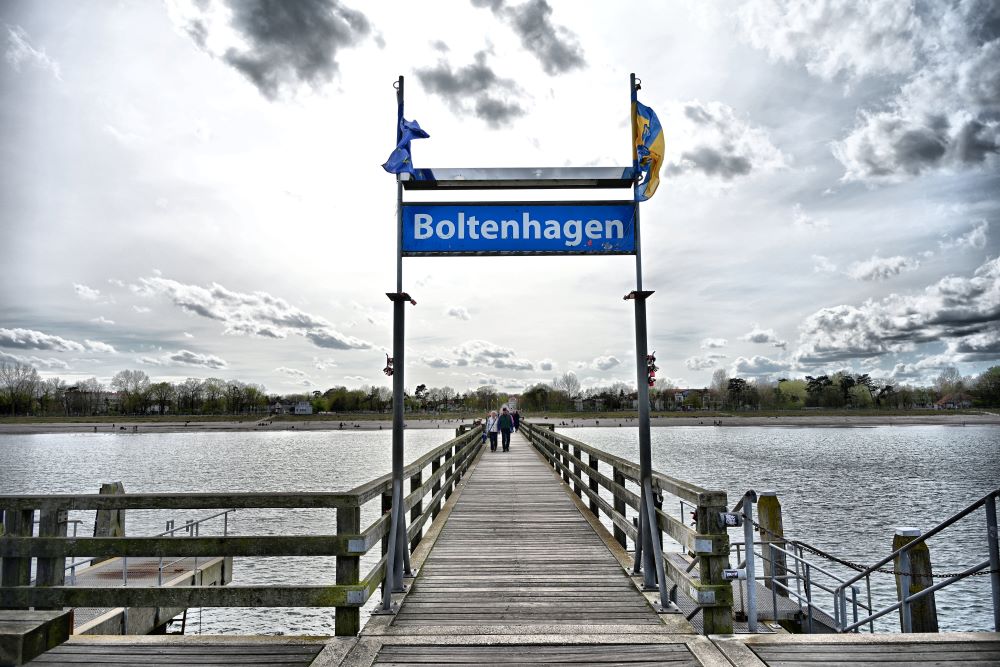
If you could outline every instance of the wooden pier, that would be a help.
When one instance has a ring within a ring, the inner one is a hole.
[[[304,551],[338,556],[337,585],[258,588],[190,586],[161,593],[168,603],[214,606],[337,606],[337,638],[259,637],[75,637],[38,657],[32,664],[250,665],[265,664],[367,667],[371,665],[593,664],[742,666],[947,665],[978,667],[1000,664],[1000,633],[792,635],[771,627],[766,634],[702,633],[680,613],[658,613],[655,593],[641,590],[643,578],[632,575],[632,555],[622,543],[635,534],[623,511],[608,532],[598,512],[634,503],[626,483],[635,465],[566,439],[541,444],[537,430],[531,438],[515,433],[510,452],[492,452],[479,444],[478,432],[463,434],[406,467],[413,563],[416,573],[406,592],[393,595],[395,614],[374,615],[357,634],[357,610],[374,592],[384,570],[384,559],[364,578],[357,568],[358,556],[387,535],[387,514],[362,531],[357,507],[380,496],[385,510],[386,477],[341,494],[204,497],[209,506],[338,507],[338,535],[302,541]],[[702,521],[689,535],[661,515],[660,529],[708,557],[723,558],[721,543]],[[223,555],[278,555],[289,550],[287,542],[265,540],[252,546],[243,536],[213,539],[210,546]],[[1,606],[36,601],[51,602],[56,591],[32,591],[27,587],[12,587],[5,581]],[[732,612],[732,593],[724,596],[712,580],[686,592],[696,598],[707,589],[718,593],[705,609],[719,610],[712,623]],[[725,498],[660,475],[658,484],[714,504]],[[28,553],[25,538],[3,537],[0,555],[21,557]],[[50,540],[38,547],[45,558],[64,555],[73,549]],[[0,497],[0,506],[22,508],[32,503],[50,508],[58,502],[36,498],[22,502]],[[177,538],[191,553],[210,548],[206,538]],[[125,497],[117,502],[146,508],[154,499]],[[702,570],[710,576],[718,563],[707,559]],[[675,581],[692,582],[691,574],[674,572]],[[597,489],[617,489],[609,503]],[[172,498],[172,504],[191,507],[194,501]],[[154,593],[130,593],[135,599],[150,600]],[[101,598],[92,588],[83,598]],[[92,538],[78,548],[94,548]]]

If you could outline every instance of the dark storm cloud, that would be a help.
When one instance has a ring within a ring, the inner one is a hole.
[[[525,114],[525,110],[516,99],[522,93],[512,80],[500,78],[486,62],[487,51],[479,51],[473,63],[454,70],[448,62],[441,61],[434,67],[418,69],[416,75],[427,91],[440,96],[454,108],[466,114],[473,115],[487,122],[490,127],[497,128],[507,125],[515,119]]]
[[[715,148],[707,146],[702,146],[682,154],[682,161],[688,164],[688,169],[672,165],[669,173],[677,173],[691,169],[700,171],[710,176],[718,176],[725,180],[729,180],[735,177],[749,174],[752,170],[752,164],[747,157],[740,155],[728,155]]]
[[[773,145],[765,132],[749,124],[745,119],[738,116],[732,108],[718,102],[704,102],[694,101],[683,105],[683,119],[676,118],[685,128],[685,133],[691,138],[690,147],[681,151],[680,159],[666,165],[665,172],[669,177],[698,172],[707,176],[727,181],[748,175],[756,171],[765,171],[783,164],[784,158],[781,152]]]
[[[561,74],[586,65],[582,50],[576,40],[575,35],[562,26],[554,26],[551,21],[552,8],[546,0],[531,0],[515,7],[509,6],[502,0],[472,0],[473,5],[479,7],[487,7],[499,18],[508,24],[519,37],[523,46],[539,60],[545,72],[550,75]]]
[[[285,90],[304,85],[317,88],[330,81],[337,73],[339,68],[336,57],[340,49],[353,46],[373,31],[364,13],[344,6],[337,0],[228,0],[232,26],[244,42],[245,48],[229,48],[220,58],[249,79],[266,98],[275,99]],[[206,48],[209,31],[205,16],[205,7],[201,7],[202,16],[189,18],[182,27],[200,48]]]
[[[928,287],[921,293],[910,295],[893,294],[880,300],[870,299],[860,306],[842,305],[824,308],[809,316],[800,327],[801,335],[796,358],[799,363],[810,366],[908,351],[921,344],[948,341],[952,355],[990,354],[1000,322],[1000,257],[984,262],[970,277],[949,276]]]

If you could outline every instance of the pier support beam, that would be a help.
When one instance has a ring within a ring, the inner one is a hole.
[[[924,542],[901,554],[894,561],[894,569],[899,573],[896,577],[897,599],[902,601],[904,590],[908,596],[915,594],[933,585],[931,560],[928,545]],[[901,631],[905,633],[918,632],[938,632],[938,625],[934,592],[916,601],[902,604],[900,608]],[[900,527],[895,530],[892,546],[894,552],[917,539],[922,534],[918,528]]]
[[[770,543],[785,550],[787,544],[784,540],[782,510],[780,502],[774,489],[759,492],[757,504],[758,518],[761,527],[760,534],[760,539],[763,544],[765,585],[769,588],[774,588],[777,595],[787,597],[788,593],[783,587],[773,585],[774,578],[787,587],[787,560],[785,554],[775,553],[772,563]]]

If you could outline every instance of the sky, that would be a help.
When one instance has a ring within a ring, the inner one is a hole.
[[[395,145],[395,79],[405,76],[406,114],[431,134],[412,145],[417,167],[628,166],[630,156],[629,73],[641,79],[640,100],[659,114],[667,149],[658,192],[641,206],[643,287],[656,293],[648,300],[649,349],[656,352],[662,383],[703,388],[717,369],[746,378],[798,377],[845,370],[912,384],[930,383],[948,366],[975,375],[1000,360],[1000,5],[993,0],[929,1],[565,2],[554,0],[454,0],[434,3],[247,0],[77,2],[1,0],[0,86],[0,359],[33,364],[44,377],[109,380],[120,369],[142,369],[155,380],[214,377],[260,383],[276,394],[390,383],[382,371],[392,340],[391,304],[384,294],[395,290],[395,182],[380,166]],[[634,310],[622,297],[635,287],[635,259],[627,256],[406,258],[402,286],[418,301],[406,313],[406,384],[514,392],[571,371],[585,387],[636,381]],[[622,192],[572,192],[549,198],[620,197]]]

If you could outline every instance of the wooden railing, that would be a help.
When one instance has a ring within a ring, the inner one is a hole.
[[[658,528],[655,538],[661,540],[664,532],[695,557],[690,562],[681,554],[664,554],[665,575],[679,591],[691,598],[703,615],[704,634],[728,634],[732,632],[732,586],[723,580],[723,570],[729,567],[729,538],[720,514],[727,512],[726,492],[707,490],[653,471],[652,480]],[[638,530],[626,513],[629,506],[637,516],[641,497],[626,486],[627,481],[639,485],[640,468],[638,464],[607,453],[567,436],[555,433],[552,426],[523,423],[523,433],[581,499],[586,495],[590,511],[599,518],[602,513],[613,523],[614,539],[624,548],[628,549],[628,539],[634,545],[638,537]],[[674,495],[697,509],[695,530],[681,520],[662,511],[663,494]],[[611,503],[599,493],[602,487],[610,493]],[[697,574],[691,573],[697,566]]]
[[[135,607],[336,607],[335,635],[356,635],[360,629],[360,609],[380,585],[385,575],[385,556],[391,500],[391,478],[388,474],[346,492],[320,493],[173,493],[165,494],[0,496],[4,530],[0,540],[0,608]],[[134,586],[108,588],[64,585],[65,558],[77,556],[96,557],[229,557],[336,556],[336,585],[189,586],[173,588]],[[191,509],[203,510],[222,508],[336,509],[336,532],[328,535],[255,535],[196,537],[66,537],[66,518],[68,510]],[[411,512],[407,536],[413,546],[420,541],[425,524],[434,519],[481,448],[480,429],[474,427],[404,467],[404,480],[411,480],[404,507]],[[377,498],[382,500],[382,515],[362,531],[361,508]],[[382,557],[363,579],[360,575],[360,560],[381,540]],[[31,558],[37,558],[36,586],[29,585]],[[39,535],[33,536],[34,512],[39,512]]]

